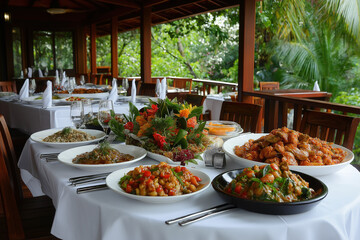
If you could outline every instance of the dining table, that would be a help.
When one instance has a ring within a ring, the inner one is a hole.
[[[9,127],[18,129],[23,132],[30,135],[36,132],[47,129],[56,128],[62,128],[75,125],[71,122],[70,113],[70,103],[64,104],[54,104],[50,107],[43,109],[42,104],[38,104],[19,100],[15,95],[10,97],[0,98],[0,113],[3,114]],[[128,101],[117,101],[114,105],[114,110],[116,114],[124,114],[128,113],[129,105]],[[95,114],[98,110],[99,106],[98,101],[93,101],[92,108]],[[144,101],[140,102],[136,102],[135,106],[139,108],[143,107],[145,103]]]
[[[69,178],[96,173],[95,172],[77,168],[58,161],[50,161],[40,158],[40,154],[65,151],[28,139],[18,163],[19,168],[27,170],[39,183],[40,190],[51,198],[56,210],[51,232],[55,236],[61,239],[89,240],[94,239],[185,239],[189,240],[196,239],[243,239],[262,240],[266,239],[285,240],[352,239],[359,239],[360,233],[360,173],[350,164],[339,171],[332,174],[317,177],[328,186],[328,194],[319,204],[309,211],[297,214],[287,215],[272,215],[252,212],[239,208],[232,209],[228,211],[182,227],[177,224],[167,225],[164,221],[226,203],[211,186],[202,192],[181,201],[169,203],[152,203],[135,200],[109,189],[77,194],[77,189],[83,185],[73,186],[69,184]],[[219,174],[228,170],[241,168],[238,162],[226,156],[226,166],[220,169],[206,166],[202,160],[196,164],[188,164],[186,168],[199,170],[206,174],[212,179]],[[130,166],[159,164],[159,160],[148,157]]]

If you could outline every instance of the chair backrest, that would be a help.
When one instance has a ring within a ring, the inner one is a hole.
[[[25,235],[19,210],[15,195],[11,183],[11,178],[9,175],[8,169],[6,163],[4,154],[3,149],[0,149],[0,190],[3,208],[5,213],[6,223],[8,231],[8,239],[25,239]],[[0,135],[0,139],[2,138]]]
[[[187,94],[184,99],[187,103],[192,104],[194,106],[202,106],[204,101],[206,97],[206,96],[199,95],[195,94]]]
[[[248,103],[236,102],[224,101],[222,105],[220,116],[220,120],[224,120],[233,121],[239,123],[242,128],[243,128],[244,132],[259,132],[262,130],[257,128],[258,123],[260,120],[260,113],[262,106],[260,105]]]
[[[259,86],[260,90],[272,90],[281,88],[279,86],[279,82],[259,82]]]
[[[341,115],[337,114],[312,110],[304,110],[303,115],[300,126],[300,132],[305,133],[312,137],[316,137],[329,142],[333,142],[339,145],[341,145],[351,150],[352,150],[356,132],[358,125],[360,121],[360,118],[353,117],[345,115]]]
[[[21,180],[19,172],[17,165],[17,159],[12,141],[10,133],[5,120],[4,116],[0,114],[0,144],[2,151],[10,177],[12,180],[11,184],[14,190],[15,198],[16,196],[17,201],[19,201],[23,198],[22,191]]]
[[[192,87],[192,79],[190,78],[174,78],[170,77],[167,79],[171,80],[171,79],[173,80],[173,84],[172,84],[174,88],[185,89],[189,88],[188,89],[189,93],[191,93]]]
[[[156,87],[156,83],[146,83],[140,82],[139,85],[140,83],[139,95],[141,95],[155,97],[156,95],[155,91]]]
[[[0,91],[3,92],[15,92],[15,93],[17,92],[16,83],[15,81],[0,81]]]
[[[5,214],[8,231],[9,239],[25,239],[25,236],[19,211],[20,199],[21,185],[18,185],[19,176],[14,171],[16,166],[14,161],[15,159],[15,153],[13,150],[10,134],[7,127],[4,117],[0,113],[0,128],[1,132],[0,137],[0,189],[2,201],[3,206]]]

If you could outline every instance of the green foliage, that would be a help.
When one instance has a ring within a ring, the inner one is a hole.
[[[334,102],[340,103],[343,104],[356,106],[360,106],[360,89],[359,87],[357,88],[353,88],[349,90],[351,91],[345,92],[340,92],[336,98],[335,97]],[[353,151],[355,155],[355,162],[359,164],[360,164],[360,126],[358,126],[357,131],[354,142],[354,146]],[[356,117],[360,117],[359,115],[353,114],[348,114]]]

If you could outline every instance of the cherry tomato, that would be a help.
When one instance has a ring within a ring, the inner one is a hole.
[[[174,189],[170,189],[168,195],[170,196],[174,196],[176,192],[176,190]]]
[[[143,174],[145,178],[146,177],[150,177],[151,176],[151,172],[149,170],[145,170]]]
[[[181,171],[185,172],[186,171],[187,171],[186,167],[181,167]]]
[[[132,192],[132,188],[130,184],[127,184],[126,189],[126,190],[127,193],[131,193]]]
[[[242,188],[241,184],[237,184],[234,190],[237,194],[240,194],[242,189]]]
[[[160,175],[160,177],[165,178],[169,178],[170,177],[170,173],[165,172],[161,172]]]
[[[180,172],[181,171],[181,167],[180,166],[176,166],[174,170],[176,171],[174,172]]]
[[[200,177],[196,176],[194,176],[197,182],[201,182],[202,180]]]
[[[158,192],[159,193],[163,191],[163,189],[161,185],[158,185],[160,186],[156,188],[156,192]]]

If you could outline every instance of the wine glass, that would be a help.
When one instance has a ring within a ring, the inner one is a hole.
[[[128,79],[123,79],[122,82],[122,86],[125,91],[127,91],[129,87],[129,84]]]
[[[83,86],[85,84],[85,80],[84,75],[81,75],[80,78],[80,84]]]
[[[75,101],[71,103],[70,110],[70,114],[72,121],[77,129],[82,125],[84,117],[84,110],[83,105],[81,101]]]
[[[70,95],[71,95],[74,90],[76,86],[75,77],[74,79],[73,77],[69,79],[68,82],[67,89]]]
[[[92,100],[87,98],[81,100],[83,107],[83,124],[85,124],[91,121],[93,117]]]
[[[98,120],[103,129],[106,134],[108,133],[109,126],[109,122],[111,119],[111,111],[113,111],[113,102],[110,100],[103,100],[99,103]]]
[[[30,96],[34,94],[36,89],[36,84],[35,79],[31,79],[30,82],[29,88],[29,92]]]

